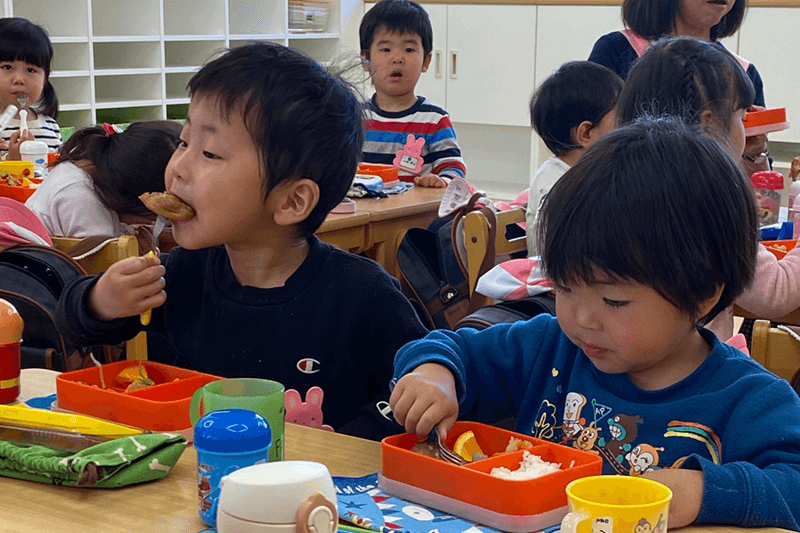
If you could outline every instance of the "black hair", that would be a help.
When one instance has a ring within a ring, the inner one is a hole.
[[[650,40],[655,40],[674,33],[675,29],[675,20],[682,6],[683,0],[624,0],[622,6],[622,16],[624,25],[639,35]],[[710,29],[710,39],[713,41],[733,35],[740,27],[745,14],[747,0],[735,0],[734,4],[728,13],[726,13],[718,23]]]
[[[322,223],[329,212],[344,198],[355,175],[362,149],[364,112],[353,87],[339,76],[328,72],[317,62],[299,51],[270,42],[257,42],[232,49],[204,66],[188,82],[189,95],[206,95],[216,99],[224,119],[231,113],[241,113],[246,127],[260,153],[265,174],[263,193],[265,200],[273,188],[282,183],[303,178],[313,180],[319,187],[319,201],[307,218],[298,224],[298,231],[303,238],[312,235]]]
[[[611,279],[634,282],[651,288],[699,324],[705,324],[734,301],[752,282],[756,265],[758,227],[754,197],[746,178],[730,155],[716,142],[679,118],[645,116],[606,135],[587,149],[578,162],[559,179],[544,200],[536,233],[545,274],[559,286],[581,282],[592,284]],[[722,286],[721,298],[707,315],[698,317],[700,305],[715,295]]]
[[[530,103],[531,125],[554,155],[561,156],[581,147],[572,136],[572,130],[584,121],[589,121],[594,128],[617,104],[623,85],[621,78],[609,68],[589,61],[572,61],[564,64],[544,81],[535,92]]]
[[[20,60],[44,69],[45,81],[41,97],[37,107],[32,107],[36,111],[57,120],[59,113],[59,105],[55,90],[49,79],[53,54],[53,47],[46,31],[40,26],[24,18],[0,18],[0,61],[11,61]]]
[[[644,113],[655,115],[664,113],[680,116],[690,123],[700,123],[702,111],[710,109],[718,125],[726,131],[722,137],[726,139],[735,111],[750,108],[755,98],[755,90],[749,77],[733,55],[720,44],[687,37],[674,37],[659,40],[640,58],[635,62],[626,81],[619,101],[618,114],[619,123],[624,124]]]
[[[370,10],[366,12],[360,24],[359,33],[361,50],[369,60],[369,51],[373,41],[374,34],[378,29],[383,28],[390,32],[405,33],[413,33],[420,36],[425,57],[432,52],[433,40],[433,30],[428,14],[422,6],[415,2],[408,0],[380,0]]]
[[[107,135],[102,125],[92,126],[76,131],[61,148],[54,165],[66,162],[88,161],[92,164],[83,168],[91,176],[97,195],[106,207],[120,214],[147,215],[152,214],[142,203],[138,196],[146,192],[160,192],[165,190],[165,169],[180,140],[181,124],[173,121],[132,122],[122,133]]]

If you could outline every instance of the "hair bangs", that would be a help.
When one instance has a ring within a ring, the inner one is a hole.
[[[3,38],[0,42],[0,61],[23,61],[41,68],[49,75],[51,62],[53,54],[53,47],[46,33],[39,27],[24,19],[4,19],[9,22],[0,25],[0,30],[3,34]]]

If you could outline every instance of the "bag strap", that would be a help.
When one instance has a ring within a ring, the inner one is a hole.
[[[651,44],[647,39],[626,28],[620,31],[627,40],[637,55],[637,57],[640,57],[650,48]]]
[[[647,39],[626,28],[620,31],[626,38],[638,57],[640,57],[650,48],[651,44]],[[751,63],[732,52],[730,52],[746,72]]]

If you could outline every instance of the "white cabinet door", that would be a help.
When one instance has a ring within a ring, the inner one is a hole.
[[[566,61],[587,60],[595,42],[601,36],[616,30],[622,29],[621,10],[620,6],[570,6],[548,5],[538,7],[538,20],[536,40],[536,72],[535,81],[537,87]]]
[[[444,4],[421,4],[429,15],[433,29],[433,47],[432,52],[433,56],[428,71],[422,74],[417,84],[415,91],[416,95],[425,97],[433,103],[446,108],[447,104],[447,18],[448,6]]]
[[[768,134],[771,141],[800,142],[800,101],[797,97],[797,86],[800,61],[800,46],[797,46],[795,36],[800,25],[800,8],[785,7],[750,7],[739,33],[739,55],[756,65],[764,83],[764,91],[767,107],[772,108],[785,107],[790,128],[784,131]]]
[[[448,5],[447,30],[447,94],[446,107],[454,122],[460,122],[509,126],[529,126],[529,100],[534,88],[534,79],[536,36],[536,5]]]

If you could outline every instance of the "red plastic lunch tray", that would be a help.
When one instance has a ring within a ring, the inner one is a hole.
[[[189,403],[194,392],[207,383],[220,379],[220,377],[148,361],[126,360],[101,366],[107,388],[102,388],[98,366],[59,374],[56,379],[58,409],[84,414],[150,431],[180,431],[192,427],[189,415]],[[148,387],[124,393],[124,387],[114,381],[122,369],[139,366],[140,361],[147,374],[156,384]]]
[[[536,531],[559,523],[568,511],[565,488],[572,480],[602,473],[602,460],[599,455],[538,439],[480,423],[462,421],[456,422],[444,443],[451,448],[457,436],[468,430],[473,431],[480,448],[490,457],[461,466],[411,451],[420,438],[412,433],[386,437],[382,442],[382,469],[378,477],[379,487],[387,493],[410,500],[505,531],[516,532]],[[560,463],[560,470],[531,480],[508,480],[489,475],[492,468],[501,466],[513,470],[518,469],[523,456],[523,450],[491,456],[505,450],[512,436],[534,445],[526,450],[550,463]]]

